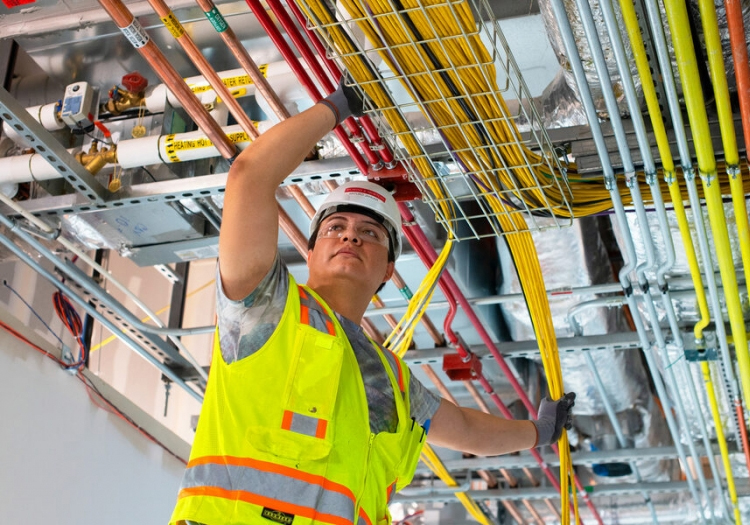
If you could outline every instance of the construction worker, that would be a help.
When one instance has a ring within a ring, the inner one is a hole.
[[[309,278],[306,286],[297,285],[278,255],[277,187],[304,159],[320,139],[351,114],[361,112],[361,102],[352,90],[341,85],[335,93],[307,110],[270,128],[239,155],[228,173],[219,248],[218,325],[210,376],[191,454],[171,523],[192,525],[349,523],[377,525],[391,523],[387,504],[394,493],[410,483],[426,436],[429,443],[487,457],[555,443],[569,421],[575,395],[570,393],[557,401],[543,400],[536,421],[503,419],[441,400],[418,382],[400,359],[372,342],[359,326],[372,295],[393,275],[395,259],[401,254],[400,219],[397,204],[384,188],[368,182],[350,182],[334,190],[313,217],[308,255]]]

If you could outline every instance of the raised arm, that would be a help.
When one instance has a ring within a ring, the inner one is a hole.
[[[272,127],[241,152],[230,169],[227,180],[219,245],[219,265],[225,293],[231,299],[238,300],[247,296],[260,282],[270,268],[276,255],[278,238],[278,212],[275,191],[284,179],[295,170],[319,140],[336,125],[335,113],[326,104],[317,104],[307,110]]]

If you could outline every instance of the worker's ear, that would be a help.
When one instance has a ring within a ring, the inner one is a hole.
[[[384,283],[391,279],[395,269],[395,262],[389,262],[386,269],[386,273],[383,280]]]

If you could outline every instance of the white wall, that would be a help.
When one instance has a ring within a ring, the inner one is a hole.
[[[93,524],[122,525],[164,525],[169,518],[184,467],[182,463],[117,417],[93,405],[80,381],[0,328],[0,523],[19,525],[82,525]],[[35,343],[47,344],[35,334],[29,333]],[[4,321],[8,322],[7,312],[1,312]]]

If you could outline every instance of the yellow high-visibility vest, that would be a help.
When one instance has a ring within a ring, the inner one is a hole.
[[[255,353],[229,365],[224,362],[218,345],[219,337],[216,331],[210,375],[191,455],[171,521],[190,520],[209,525],[242,524],[337,524],[378,525],[391,523],[387,505],[391,496],[411,481],[424,439],[424,430],[411,419],[408,395],[409,369],[398,359],[398,374],[394,374],[381,350],[377,350],[394,390],[399,421],[397,432],[371,434],[364,384],[353,349],[335,315],[316,294],[306,287],[298,287],[291,275],[287,303],[279,325],[265,345]],[[307,325],[309,301],[318,301],[328,314],[328,334]]]

